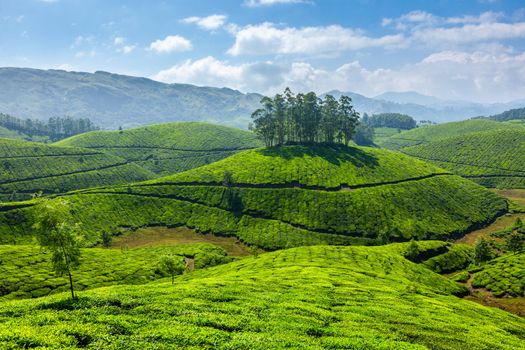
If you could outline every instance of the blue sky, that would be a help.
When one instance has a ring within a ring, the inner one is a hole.
[[[323,92],[333,89],[353,91],[372,96],[388,91],[415,91],[448,99],[462,99],[480,102],[500,102],[525,98],[525,5],[523,1],[485,0],[457,1],[291,0],[166,1],[70,0],[0,0],[0,66],[46,68],[93,72],[97,70],[148,77],[168,83],[182,83],[233,88],[246,92],[275,93],[290,85],[294,90]]]

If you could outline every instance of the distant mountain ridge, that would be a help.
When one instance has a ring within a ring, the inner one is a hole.
[[[203,121],[243,128],[247,128],[252,111],[260,107],[259,101],[263,96],[256,93],[245,93],[227,88],[202,87],[186,84],[166,84],[146,78],[122,75],[99,71],[92,73],[24,68],[0,68],[0,85],[2,89],[0,96],[0,113],[6,113],[17,117],[46,120],[50,117],[66,115],[77,118],[89,118],[102,128],[115,129],[120,126],[129,127],[165,122],[184,121]],[[418,120],[427,119],[437,122],[460,120],[482,115],[488,116],[525,105],[525,100],[517,101],[504,104],[482,104],[460,101],[445,101],[435,97],[422,95],[416,92],[387,92],[373,99],[356,93],[333,90],[328,93],[338,97],[343,94],[351,96],[357,111],[370,114],[392,112],[407,114]]]
[[[44,70],[21,68],[0,68],[0,85],[2,89],[0,96],[0,111],[15,116],[25,118],[46,119],[52,116],[88,117],[101,127],[115,129],[120,126],[129,127],[147,124],[175,121],[204,121],[246,128],[250,115],[258,106],[262,96],[258,94],[244,94],[238,91],[226,88],[199,87],[186,84],[166,84],[149,79],[108,73],[99,71],[92,73],[68,72],[61,70]]]
[[[333,90],[326,93],[338,97],[342,95],[346,95],[351,96],[356,110],[362,113],[374,114],[391,112],[396,113],[408,114],[418,120],[428,119],[437,122],[457,121],[479,116],[487,116],[505,111],[511,109],[521,107],[525,105],[525,100],[518,100],[507,103],[483,104],[465,101],[452,101],[444,100],[431,96],[423,95],[416,92],[387,92],[372,98],[367,97],[356,93],[336,90]]]

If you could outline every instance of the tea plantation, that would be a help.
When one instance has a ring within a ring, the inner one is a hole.
[[[461,176],[466,177],[486,187],[517,188],[525,188],[525,129],[518,128],[514,130],[497,130],[473,133],[444,139],[416,146],[403,148],[402,152],[439,166]]]
[[[446,123],[428,126],[423,126],[396,134],[377,144],[383,147],[396,150],[402,149],[406,147],[419,145],[446,138],[464,135],[475,132],[497,130],[510,130],[521,129],[525,130],[525,125],[515,123],[501,122],[485,119],[472,119],[463,121]]]
[[[5,139],[0,139],[0,200],[5,201],[28,199],[35,193],[41,191],[45,194],[61,193],[75,189],[93,187],[104,185],[119,184],[150,179],[154,177],[153,173],[134,164],[129,164],[124,158],[104,153],[100,151],[69,147],[60,147],[38,143]]]
[[[232,261],[221,248],[207,244],[185,244],[183,245],[149,248],[127,249],[123,250],[96,248],[83,249],[81,263],[79,270],[73,272],[76,290],[80,290],[116,284],[139,284],[168,276],[159,266],[160,256],[167,254],[178,255],[182,259],[188,257],[193,259],[196,269]],[[25,245],[18,246],[8,245],[0,245],[0,299],[37,297],[68,290],[69,286],[66,277],[58,277],[51,271],[51,255],[37,246]]]
[[[517,254],[508,254],[498,258],[486,264],[478,271],[474,271],[474,275],[472,281],[472,286],[476,288],[486,288],[491,291],[494,295],[500,297],[505,296],[525,296],[525,253]]]
[[[61,146],[73,146],[100,150],[123,158],[153,172],[159,176],[163,176],[208,164],[234,154],[240,150],[258,147],[262,145],[253,133],[233,128],[205,123],[193,122],[180,122],[160,124],[119,131],[96,131],[74,136],[56,143]]]
[[[246,151],[209,165],[150,182],[78,191],[65,195],[77,220],[82,223],[87,240],[92,246],[100,242],[102,232],[116,234],[124,227],[157,226],[187,226],[203,232],[234,236],[246,243],[270,250],[296,246],[322,244],[374,244],[412,239],[444,239],[457,236],[473,228],[486,224],[508,209],[505,200],[480,186],[428,164],[392,151],[361,147],[287,146],[270,150],[259,149]],[[32,202],[0,208],[0,243],[17,244],[30,241],[33,216],[38,207]]]
[[[399,245],[377,247],[343,247],[321,246],[287,249],[183,275],[175,279],[175,283],[155,283],[138,286],[115,286],[81,292],[78,301],[71,301],[66,293],[32,300],[0,302],[0,347],[11,349],[25,348],[184,349],[271,349],[283,348],[324,349],[511,349],[525,349],[525,320],[509,313],[460,299],[453,295],[464,293],[464,287],[404,258],[399,252]]]

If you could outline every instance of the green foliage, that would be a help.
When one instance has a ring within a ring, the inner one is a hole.
[[[287,87],[283,95],[277,94],[274,98],[264,97],[261,101],[262,107],[252,113],[254,131],[264,142],[267,147],[282,145],[288,143],[342,143],[346,145],[350,142],[360,115],[353,109],[351,97],[341,96],[339,100],[330,95],[326,95],[323,101],[313,92],[294,95]]]
[[[525,337],[525,320],[503,311],[462,300],[451,294],[464,292],[464,288],[424,267],[410,262],[397,253],[395,245],[384,247],[305,247],[274,252],[177,277],[175,289],[169,282],[134,286],[118,286],[84,292],[77,302],[69,302],[61,295],[21,301],[0,302],[0,346],[15,348],[24,346],[64,348],[82,347],[115,349],[124,348],[146,349],[163,348],[279,349],[283,348],[332,349],[445,349],[450,350],[469,349],[492,350],[521,348]]]
[[[57,145],[81,147],[105,152],[125,159],[160,176],[164,176],[202,166],[222,159],[236,153],[240,150],[262,146],[262,144],[253,133],[233,128],[205,123],[189,122],[159,124],[118,131],[97,131],[75,136],[57,143]]]
[[[185,265],[183,261],[184,258],[170,254],[162,255],[159,262],[161,269],[167,273],[171,276],[171,283],[174,284],[174,278],[175,276],[183,273],[185,269]]]
[[[418,245],[416,241],[412,239],[406,250],[404,256],[408,259],[412,261],[416,261],[416,260],[419,256],[420,253]]]
[[[525,296],[525,253],[518,254],[507,254],[493,260],[488,263],[483,265],[480,270],[476,272],[472,281],[472,286],[478,288],[486,288],[493,292],[495,296],[501,297],[507,294],[511,296]]]
[[[502,121],[521,120],[525,119],[525,108],[519,108],[517,109],[512,109],[496,115],[493,115],[489,117],[490,119],[502,122]]]
[[[353,136],[353,141],[358,145],[362,145],[366,146],[373,145],[374,143],[374,128],[368,125],[361,123],[360,123],[355,127],[355,132]]]
[[[370,126],[374,128],[384,128],[382,127],[400,129],[404,130],[408,130],[416,128],[417,123],[413,117],[404,114],[396,113],[381,113],[370,116],[366,115],[363,116],[362,123]]]
[[[383,147],[396,150],[402,149],[406,147],[425,144],[431,142],[452,137],[466,135],[470,133],[476,132],[498,130],[513,130],[525,127],[511,123],[500,122],[484,119],[472,119],[464,121],[452,122],[427,126],[423,126],[410,130],[402,132],[391,137],[379,145]]]
[[[477,264],[482,263],[490,260],[495,257],[493,256],[495,255],[493,250],[489,242],[483,238],[480,238],[476,243],[474,247],[474,259]]]
[[[157,263],[161,256],[168,255],[181,259],[185,256],[194,257],[196,270],[233,261],[223,249],[210,244],[198,243],[200,244],[185,244],[163,247],[151,247],[131,249],[81,248],[81,264],[75,272],[75,287],[77,291],[118,284],[141,284],[170,276],[170,274],[160,269]],[[0,305],[6,299],[32,298],[55,293],[68,291],[68,282],[63,278],[57,277],[51,270],[52,257],[50,253],[34,245],[0,245]]]
[[[432,270],[439,273],[449,273],[461,270],[467,268],[474,260],[474,249],[468,245],[458,244],[454,244],[448,248],[447,252],[431,258],[423,262],[424,265],[428,267]]]
[[[27,138],[40,137],[45,137],[54,140],[60,139],[74,135],[99,129],[93,123],[87,118],[76,119],[69,117],[51,117],[47,123],[38,120],[17,118],[9,115],[0,113],[0,126],[19,133],[25,134]]]
[[[288,146],[267,150],[249,150],[210,165],[147,183],[79,191],[67,195],[77,218],[85,224],[84,234],[90,245],[100,242],[100,232],[118,233],[122,227],[138,227],[146,225],[187,226],[202,232],[236,236],[247,244],[270,249],[319,244],[370,244],[385,243],[389,240],[444,238],[459,234],[489,221],[506,209],[506,202],[495,194],[473,183],[455,176],[445,174],[439,175],[439,169],[397,153],[369,148]],[[0,225],[0,240],[9,243],[21,240],[31,234],[26,225],[32,221],[32,208],[24,207],[0,212],[0,222],[19,222],[19,225]],[[223,185],[225,170],[231,172],[232,187]]]
[[[154,174],[133,164],[127,164],[126,159],[96,151],[70,147],[59,147],[37,143],[14,140],[0,139],[0,199],[7,201],[29,199],[33,193],[41,191],[45,194],[62,193],[70,190],[114,184],[120,184],[154,178]]]
[[[80,250],[82,239],[79,234],[80,229],[77,223],[73,223],[68,203],[62,200],[57,200],[52,203],[45,199],[37,208],[37,217],[34,226],[36,230],[39,243],[41,247],[50,251],[52,256],[51,259],[53,271],[60,276],[67,274],[69,278],[72,299],[75,299],[74,288],[72,277],[72,271],[80,266]]]
[[[461,176],[469,178],[487,187],[520,188],[525,188],[525,128],[516,128],[516,130],[499,130],[471,133],[464,135],[443,139],[417,146],[404,148],[402,152],[421,159],[451,171]]]

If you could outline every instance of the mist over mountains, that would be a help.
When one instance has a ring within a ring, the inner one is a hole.
[[[251,113],[258,107],[262,95],[255,93],[244,93],[227,88],[202,87],[186,84],[167,84],[144,78],[121,75],[98,71],[94,73],[68,72],[61,70],[45,70],[21,68],[0,68],[0,85],[2,89],[0,96],[0,112],[23,118],[32,118],[45,120],[52,116],[60,116],[67,115],[80,118],[89,118],[103,128],[114,129],[120,126],[129,127],[147,124],[175,121],[204,121],[246,128],[250,120]],[[463,101],[448,101],[414,92],[388,92],[372,98],[352,92],[343,92],[335,90],[328,93],[338,97],[343,94],[351,96],[357,110],[362,113],[398,112],[410,115],[419,120],[425,119],[440,122],[465,119],[481,115],[489,115],[525,105],[525,100],[496,104],[482,104]]]

